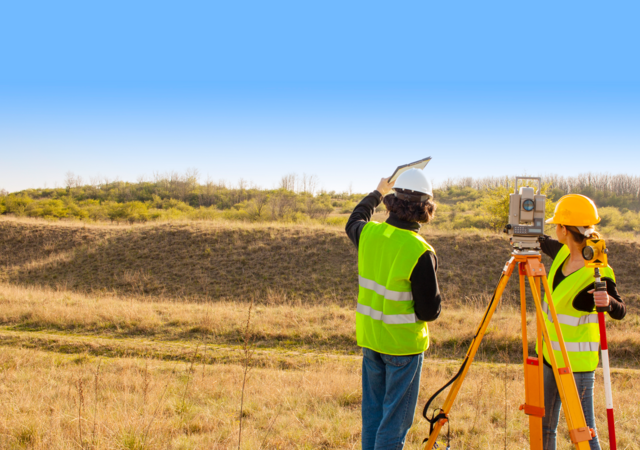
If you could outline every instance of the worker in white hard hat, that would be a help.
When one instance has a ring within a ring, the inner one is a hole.
[[[358,250],[359,294],[356,315],[356,331],[358,344],[363,350],[362,381],[362,450],[402,449],[409,429],[413,421],[418,395],[424,352],[430,343],[427,322],[437,319],[441,310],[441,297],[436,276],[437,262],[435,251],[419,233],[422,224],[430,221],[436,209],[431,184],[420,169],[410,169],[400,175],[394,184],[383,178],[376,189],[356,206],[346,225],[346,232]],[[390,216],[384,223],[370,221],[375,209],[383,201]]]

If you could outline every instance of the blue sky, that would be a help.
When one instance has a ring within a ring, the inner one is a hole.
[[[430,155],[434,158],[426,170],[436,183],[450,177],[556,173],[568,176],[590,171],[640,175],[640,65],[636,50],[640,35],[636,22],[640,8],[630,1],[607,5],[593,1],[539,2],[385,2],[369,1],[249,2],[15,2],[0,6],[0,187],[10,191],[61,184],[67,170],[88,178],[98,176],[131,180],[157,172],[182,171],[195,166],[203,176],[235,184],[240,178],[271,188],[284,173],[315,174],[325,189],[368,191],[397,165]]]

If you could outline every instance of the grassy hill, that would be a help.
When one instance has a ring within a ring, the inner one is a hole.
[[[268,304],[325,304],[352,305],[357,296],[357,252],[340,227],[322,225],[260,224],[217,222],[179,222],[130,226],[106,226],[1,218],[0,223],[0,280],[14,284],[62,288],[84,293],[110,293],[120,295],[205,301],[242,301],[251,299]],[[485,233],[443,233],[423,226],[423,234],[437,251],[439,263],[438,278],[447,301],[479,301],[492,293],[503,266],[509,257],[510,247],[505,236]],[[609,240],[610,260],[615,269],[621,294],[634,308],[640,297],[640,282],[635,275],[640,271],[640,243],[628,240]],[[511,295],[517,289],[517,283],[514,279],[509,286]],[[551,262],[544,256],[547,266]]]

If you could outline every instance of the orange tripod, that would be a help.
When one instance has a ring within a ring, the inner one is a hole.
[[[478,327],[464,361],[457,375],[428,401],[423,414],[431,424],[431,430],[423,450],[432,450],[442,427],[449,419],[449,413],[477,351],[510,277],[517,265],[519,270],[522,328],[525,393],[525,403],[519,408],[529,416],[530,448],[536,450],[543,450],[542,422],[545,412],[544,404],[543,365],[539,358],[530,356],[528,351],[527,330],[525,276],[529,281],[535,305],[537,322],[537,348],[542,349],[543,338],[547,348],[554,348],[544,321],[540,285],[541,281],[547,297],[550,317],[554,325],[563,360],[563,367],[559,367],[553,351],[548,352],[568,427],[571,440],[578,450],[589,450],[589,442],[593,435],[593,430],[587,427],[564,341],[551,295],[544,266],[541,261],[540,253],[536,251],[523,251],[515,250],[504,268],[496,290]],[[440,412],[429,419],[426,414],[432,400],[450,384],[451,388]]]

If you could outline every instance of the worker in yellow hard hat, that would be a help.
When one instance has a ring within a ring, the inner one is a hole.
[[[620,321],[626,314],[626,307],[617,290],[615,275],[610,266],[601,270],[602,280],[607,282],[607,292],[594,292],[594,269],[586,267],[582,252],[588,238],[600,238],[594,227],[601,221],[595,203],[584,195],[570,194],[561,198],[557,203],[553,217],[545,222],[556,225],[557,240],[545,235],[540,238],[541,250],[553,259],[548,278],[555,307],[584,412],[587,425],[596,431],[593,403],[595,371],[599,361],[599,349],[600,337],[596,307],[610,307],[609,316]],[[556,450],[556,433],[561,403],[549,357],[549,351],[553,351],[560,365],[563,360],[554,326],[550,320],[548,301],[546,294],[542,306],[545,322],[551,338],[551,350],[544,343],[542,351],[535,349],[544,356],[544,391],[545,415],[543,419],[543,450]],[[589,443],[592,450],[600,450],[597,434]]]

